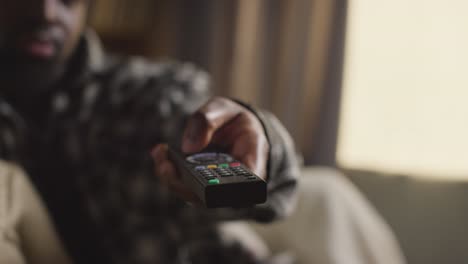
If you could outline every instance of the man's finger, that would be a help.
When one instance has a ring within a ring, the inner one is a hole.
[[[214,133],[220,128],[236,117],[237,115],[241,113],[243,109],[236,103],[228,99],[218,97],[211,100],[201,108],[188,120],[182,141],[182,150],[186,153],[192,153],[200,151],[209,144]]]
[[[168,144],[158,144],[151,153],[155,162],[155,173],[159,178],[162,185],[165,186],[180,198],[185,201],[195,204],[199,204],[201,203],[197,196],[182,182],[176,169],[173,164],[168,157]]]
[[[269,146],[267,141],[265,138],[259,137],[253,134],[246,134],[237,139],[243,144],[234,144],[232,151],[232,155],[238,159],[243,163],[253,172],[257,175],[266,180],[266,163],[268,155]]]
[[[170,174],[175,174],[175,171],[171,168],[170,160],[169,162],[167,154],[168,146],[165,144],[158,144],[153,150],[151,154],[154,160],[155,166],[155,173],[159,178],[161,183],[167,185],[169,181],[173,181],[170,178],[173,176]]]

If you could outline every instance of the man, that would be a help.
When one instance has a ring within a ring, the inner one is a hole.
[[[2,159],[15,161],[27,171],[46,204],[68,251],[76,263],[174,263],[188,252],[201,256],[198,252],[213,253],[213,249],[240,252],[238,248],[223,248],[213,227],[217,221],[232,219],[251,219],[267,222],[286,215],[292,210],[298,172],[297,159],[290,139],[277,120],[268,113],[257,111],[239,102],[224,98],[209,98],[207,75],[188,64],[164,63],[150,63],[139,58],[128,59],[109,56],[103,53],[95,35],[85,28],[91,0],[0,0],[0,151]],[[168,143],[190,154],[199,151],[211,143],[221,146],[268,182],[268,202],[251,208],[206,210],[197,207],[194,195],[180,180],[177,170],[167,156]]]

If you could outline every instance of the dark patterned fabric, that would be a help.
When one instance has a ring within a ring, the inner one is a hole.
[[[3,159],[16,161],[28,172],[46,203],[68,250],[77,263],[254,263],[250,261],[247,253],[241,255],[239,245],[221,245],[214,228],[217,221],[233,219],[251,219],[268,222],[288,214],[293,209],[298,171],[297,159],[289,136],[273,116],[265,112],[253,110],[263,123],[271,146],[268,169],[268,203],[252,208],[207,210],[192,207],[175,198],[158,184],[149,153],[155,144],[163,141],[178,146],[187,116],[204,103],[209,95],[209,79],[207,74],[191,65],[171,62],[153,63],[140,58],[113,57],[103,53],[96,36],[90,31],[83,38],[65,77],[56,87],[27,105],[14,98],[1,97],[0,102],[0,153]],[[180,259],[189,252],[196,256],[192,262]],[[239,259],[229,257],[232,252]]]

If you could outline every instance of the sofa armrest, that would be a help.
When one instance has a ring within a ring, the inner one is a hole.
[[[312,263],[356,264],[379,263],[399,264],[405,262],[397,242],[392,232],[383,219],[351,182],[337,170],[323,167],[311,167],[303,169],[303,175],[300,181],[300,195],[297,208],[294,214],[286,220],[268,225],[254,223],[250,224],[267,243],[270,249],[274,252],[291,251],[297,258],[299,263],[307,264]]]

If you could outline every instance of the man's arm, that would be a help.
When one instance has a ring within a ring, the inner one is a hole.
[[[215,215],[221,219],[231,219],[248,218],[266,222],[288,215],[294,206],[297,180],[299,173],[298,161],[291,138],[275,117],[267,112],[256,111],[247,105],[224,98],[214,98],[189,117],[182,141],[182,150],[187,153],[191,153],[199,151],[210,144],[221,145],[229,150],[230,154],[243,162],[254,172],[264,178],[268,183],[268,199],[266,203],[252,208],[236,209],[217,209]],[[190,202],[196,202],[196,197],[193,193],[181,180],[177,170],[169,159],[167,153],[167,145],[158,145],[153,152],[155,163],[155,171],[163,183],[181,198]]]

